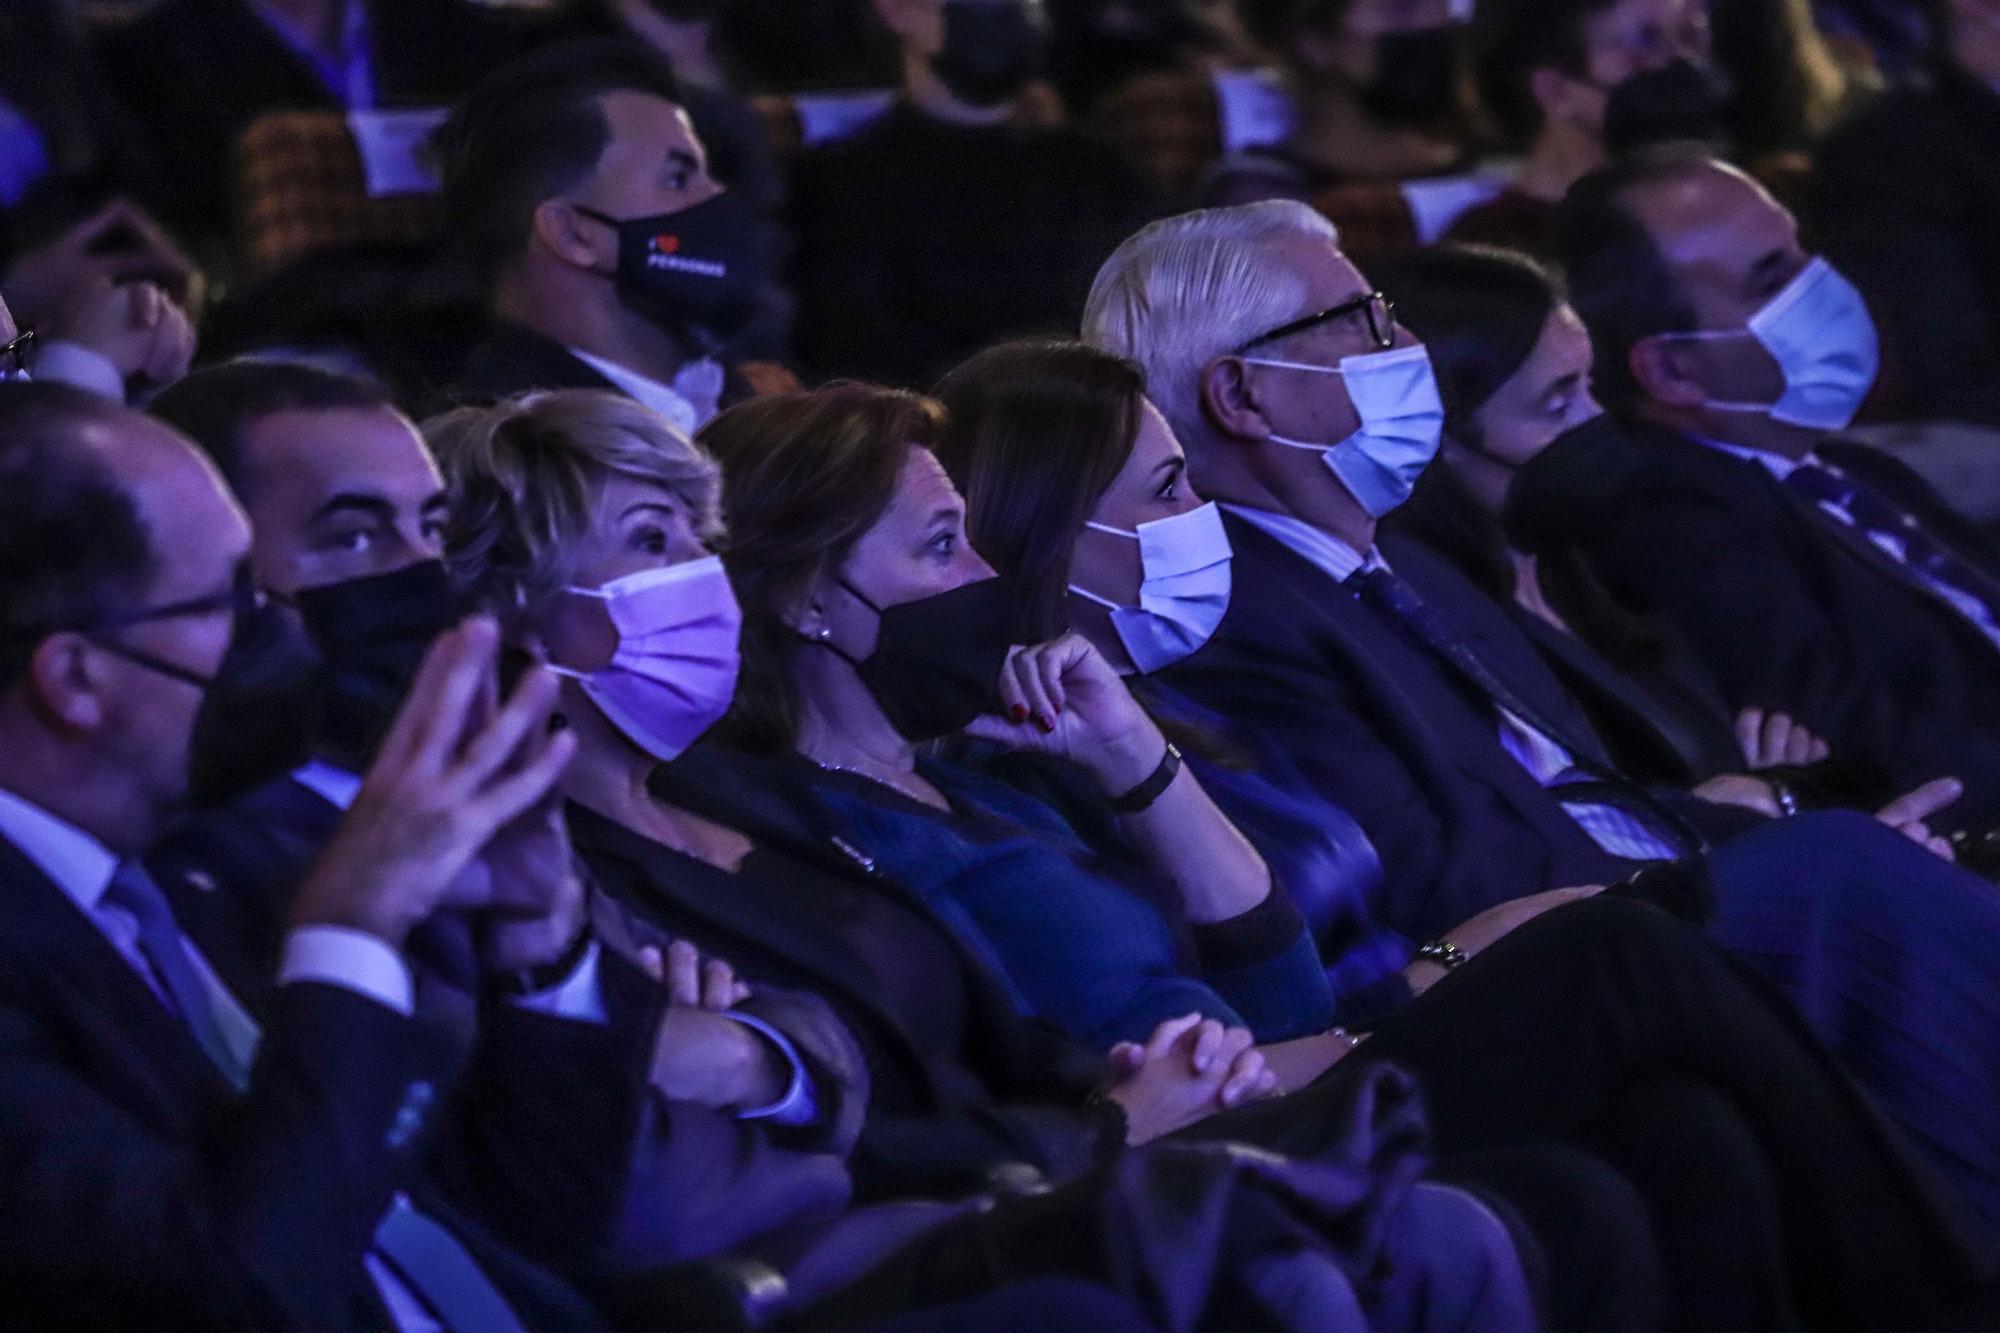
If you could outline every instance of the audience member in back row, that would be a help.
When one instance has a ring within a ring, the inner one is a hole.
[[[1473,43],[1481,100],[1509,144],[1524,156],[1507,191],[1463,214],[1448,234],[1454,240],[1507,246],[1547,259],[1554,249],[1554,209],[1573,183],[1623,149],[1664,140],[1720,140],[1723,132],[1723,91],[1713,71],[1708,0],[1483,0],[1476,12]]]
[[[1089,274],[1124,234],[1158,210],[1146,184],[1118,152],[1071,127],[1024,124],[1016,104],[1042,58],[1041,6],[1028,0],[875,0],[877,11],[902,44],[902,99],[886,115],[849,140],[806,151],[794,166],[790,217],[798,248],[790,282],[799,296],[798,354],[809,377],[856,375],[905,387],[920,387],[993,338],[1070,326]]]
[[[1277,202],[1190,215],[1151,226],[1114,255],[1094,290],[1088,327],[1099,342],[1146,358],[1149,386],[1186,446],[1193,480],[1220,500],[1241,576],[1228,612],[1203,647],[1165,668],[1164,682],[1285,750],[1317,795],[1340,806],[1368,832],[1386,871],[1371,917],[1414,945],[1498,903],[1561,885],[1625,879],[1637,866],[1678,858],[1705,872],[1716,893],[1708,932],[1778,984],[1874,1093],[1991,1216],[2000,1217],[2000,1167],[1988,1129],[1970,1124],[1961,1089],[1990,1076],[1999,1026],[1966,1006],[1954,977],[1979,961],[1989,887],[1863,815],[1830,810],[1773,822],[1752,810],[1639,786],[1614,768],[1591,724],[1508,614],[1433,553],[1375,538],[1378,521],[1402,504],[1439,447],[1444,415],[1426,354],[1345,258],[1324,218]],[[1894,949],[1898,974],[1934,978],[1935,985],[1880,987],[1884,951]],[[1921,895],[1930,911],[1889,906]]]
[[[1825,141],[1815,163],[1806,218],[1819,244],[1860,287],[1883,328],[1888,380],[1895,398],[1883,408],[1919,418],[1969,420],[2000,427],[2000,273],[2000,48],[2000,4],[1992,0],[1934,0],[1922,6],[1931,31],[1928,67],[1915,85],[1888,94]]]
[[[1297,121],[1285,142],[1252,148],[1224,159],[1215,169],[1203,193],[1210,204],[1233,204],[1271,198],[1309,200],[1326,187],[1355,182],[1390,182],[1445,173],[1463,165],[1469,149],[1468,111],[1465,101],[1461,7],[1446,0],[1397,3],[1392,0],[1239,0],[1238,10],[1252,36],[1283,61]]]
[[[1144,402],[1135,369],[1103,353],[1074,344],[995,348],[953,374],[946,386],[955,405],[949,456],[968,484],[974,536],[1022,584],[1015,624],[1023,637],[1037,638],[1070,616],[1122,671],[1194,649],[1231,592],[1228,548],[1187,533],[1211,527],[1213,514],[1187,486],[1172,434]],[[1488,1124],[1500,1104],[1529,1115],[1541,1133],[1564,1133],[1561,1106],[1604,1105],[1590,1088],[1616,1073],[1582,1053],[1602,1048],[1571,1025],[1621,1022],[1627,1004],[1650,1010],[1664,992],[1653,982],[1626,996],[1580,976],[1556,986],[1563,999],[1545,1010],[1536,998],[1554,960],[1595,954],[1575,933],[1603,925],[1602,912],[1635,912],[1655,925],[1635,954],[1714,977],[1702,944],[1654,911],[1607,897],[1550,909],[1504,937],[1506,913],[1467,927],[1467,949],[1477,955],[1447,976],[1429,959],[1410,967],[1411,982],[1427,988],[1414,1007],[1379,1024],[1355,1058],[1386,1057],[1418,1071],[1432,1100],[1441,1143]],[[1692,1326],[1758,1325],[1737,1282],[1709,1268],[1718,1253],[1748,1253],[1716,1237],[1719,1252],[1678,1231],[1678,1217],[1715,1214],[1681,1189],[1702,1192],[1690,1177],[1654,1176],[1644,1162],[1672,1150],[1662,1141],[1640,1146],[1651,1115],[1675,1118],[1682,1132],[1699,1133],[1700,1116],[1655,1082],[1640,1082],[1583,1128],[1583,1141],[1617,1161],[1645,1191],[1675,1278],[1674,1314]],[[1308,815],[1259,809],[1258,846],[1287,869],[1312,863],[1301,851],[1317,838]],[[1269,745],[1240,753],[1220,781],[1248,784],[1287,776]],[[1188,717],[1173,691],[1142,673],[1131,678],[1146,703]],[[1225,730],[1190,735],[1191,749],[1250,738]],[[1717,1088],[1735,1086],[1724,1067],[1706,1067]],[[1459,1089],[1479,1089],[1459,1114]],[[1754,1065],[1765,1037],[1744,1052]],[[1528,1109],[1539,1095],[1554,1099],[1539,1111]],[[1534,916],[1533,905],[1523,904],[1513,920]]]
[[[496,329],[470,356],[452,399],[485,402],[534,388],[581,387],[612,389],[642,402],[687,433],[750,389],[730,368],[732,343],[754,319],[769,268],[768,237],[753,207],[714,181],[665,60],[629,41],[580,40],[546,48],[500,69],[460,105],[436,137],[453,240],[486,282]]]
[[[1906,785],[1948,773],[1963,780],[1967,796],[1952,825],[1983,833],[2000,815],[2000,552],[1906,468],[1884,454],[1837,440],[1874,384],[1878,338],[1867,306],[1841,273],[1802,248],[1793,217],[1752,181],[1701,154],[1667,147],[1616,165],[1580,185],[1565,206],[1564,246],[1574,302],[1595,339],[1597,391],[1638,445],[1639,470],[1584,550],[1610,590],[1675,630],[1704,663],[1730,706],[1784,710],[1844,755],[1867,763]]]

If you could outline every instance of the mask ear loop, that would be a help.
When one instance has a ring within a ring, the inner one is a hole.
[[[1658,339],[1703,342],[1723,341],[1740,338],[1758,339],[1756,333],[1747,327],[1741,330],[1710,330],[1666,331],[1651,336]],[[1761,404],[1742,401],[1710,400],[1703,403],[1705,409],[1719,412],[1768,416],[1778,407],[1777,401]]]
[[[802,631],[795,631],[796,636],[807,645],[820,648],[830,652],[858,670],[862,664],[862,659],[858,659],[832,641],[832,626],[823,623],[816,633],[808,634]],[[882,609],[837,573],[832,576],[834,583],[877,616],[878,622],[884,613]]]

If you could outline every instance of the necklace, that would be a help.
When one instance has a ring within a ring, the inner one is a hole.
[[[900,781],[855,767],[824,761],[810,754],[805,754],[808,760],[823,771],[847,773],[879,786],[887,788],[908,799],[935,809],[937,804],[925,792],[913,790]]]

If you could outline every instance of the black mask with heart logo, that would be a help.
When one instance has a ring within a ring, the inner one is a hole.
[[[762,220],[746,200],[727,190],[699,204],[676,212],[620,219],[582,205],[574,205],[580,214],[614,228],[618,234],[618,261],[612,277],[622,303],[675,335],[691,355],[708,355],[735,340],[755,316],[759,294],[770,270],[770,247]]]

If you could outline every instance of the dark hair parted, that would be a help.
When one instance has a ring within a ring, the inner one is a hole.
[[[1719,166],[1710,149],[1695,144],[1662,144],[1632,152],[1578,181],[1557,210],[1558,247],[1572,303],[1590,331],[1595,350],[1595,393],[1609,407],[1626,410],[1643,393],[1630,368],[1630,351],[1638,343],[1657,334],[1694,331],[1699,320],[1654,239],[1631,207],[1631,196],[1639,189],[1665,184]]]
[[[10,691],[22,678],[39,642],[54,630],[82,626],[113,611],[141,603],[155,575],[155,559],[147,530],[131,497],[101,457],[78,443],[80,433],[128,415],[127,410],[60,383],[0,383],[0,691]]]
[[[1480,443],[1476,417],[1480,409],[1531,357],[1563,295],[1550,271],[1522,253],[1481,246],[1446,246],[1415,252],[1376,270],[1378,285],[1396,304],[1398,319],[1428,347],[1446,414],[1446,433],[1456,440]]]
[[[968,503],[967,529],[975,547],[995,569],[1016,579],[1020,594],[1017,619],[1009,629],[1016,643],[1041,643],[1068,629],[1065,594],[1074,544],[1104,493],[1129,458],[1137,434],[1144,397],[1144,375],[1132,362],[1077,341],[1029,340],[1002,344],[980,353],[949,373],[935,389],[951,418],[939,458]]]
[[[725,557],[743,614],[742,663],[735,703],[718,732],[726,742],[761,754],[795,749],[799,707],[793,675],[794,654],[803,644],[788,621],[822,577],[839,568],[856,541],[870,530],[892,503],[910,446],[934,449],[945,435],[945,409],[935,400],[913,392],[843,381],[809,393],[755,399],[727,410],[709,423],[696,437],[723,469],[723,513],[730,535]]]
[[[488,280],[524,248],[537,206],[577,188],[600,161],[610,132],[597,98],[615,91],[650,93],[679,106],[683,97],[667,61],[635,40],[588,38],[551,44],[507,63],[478,85],[456,108],[431,143],[441,175],[446,217],[466,256]]]
[[[393,410],[395,404],[384,389],[361,378],[333,372],[302,363],[244,357],[197,371],[164,390],[148,407],[149,414],[188,436],[216,465],[239,498],[244,498],[249,469],[244,453],[244,433],[254,422],[284,411]]]

